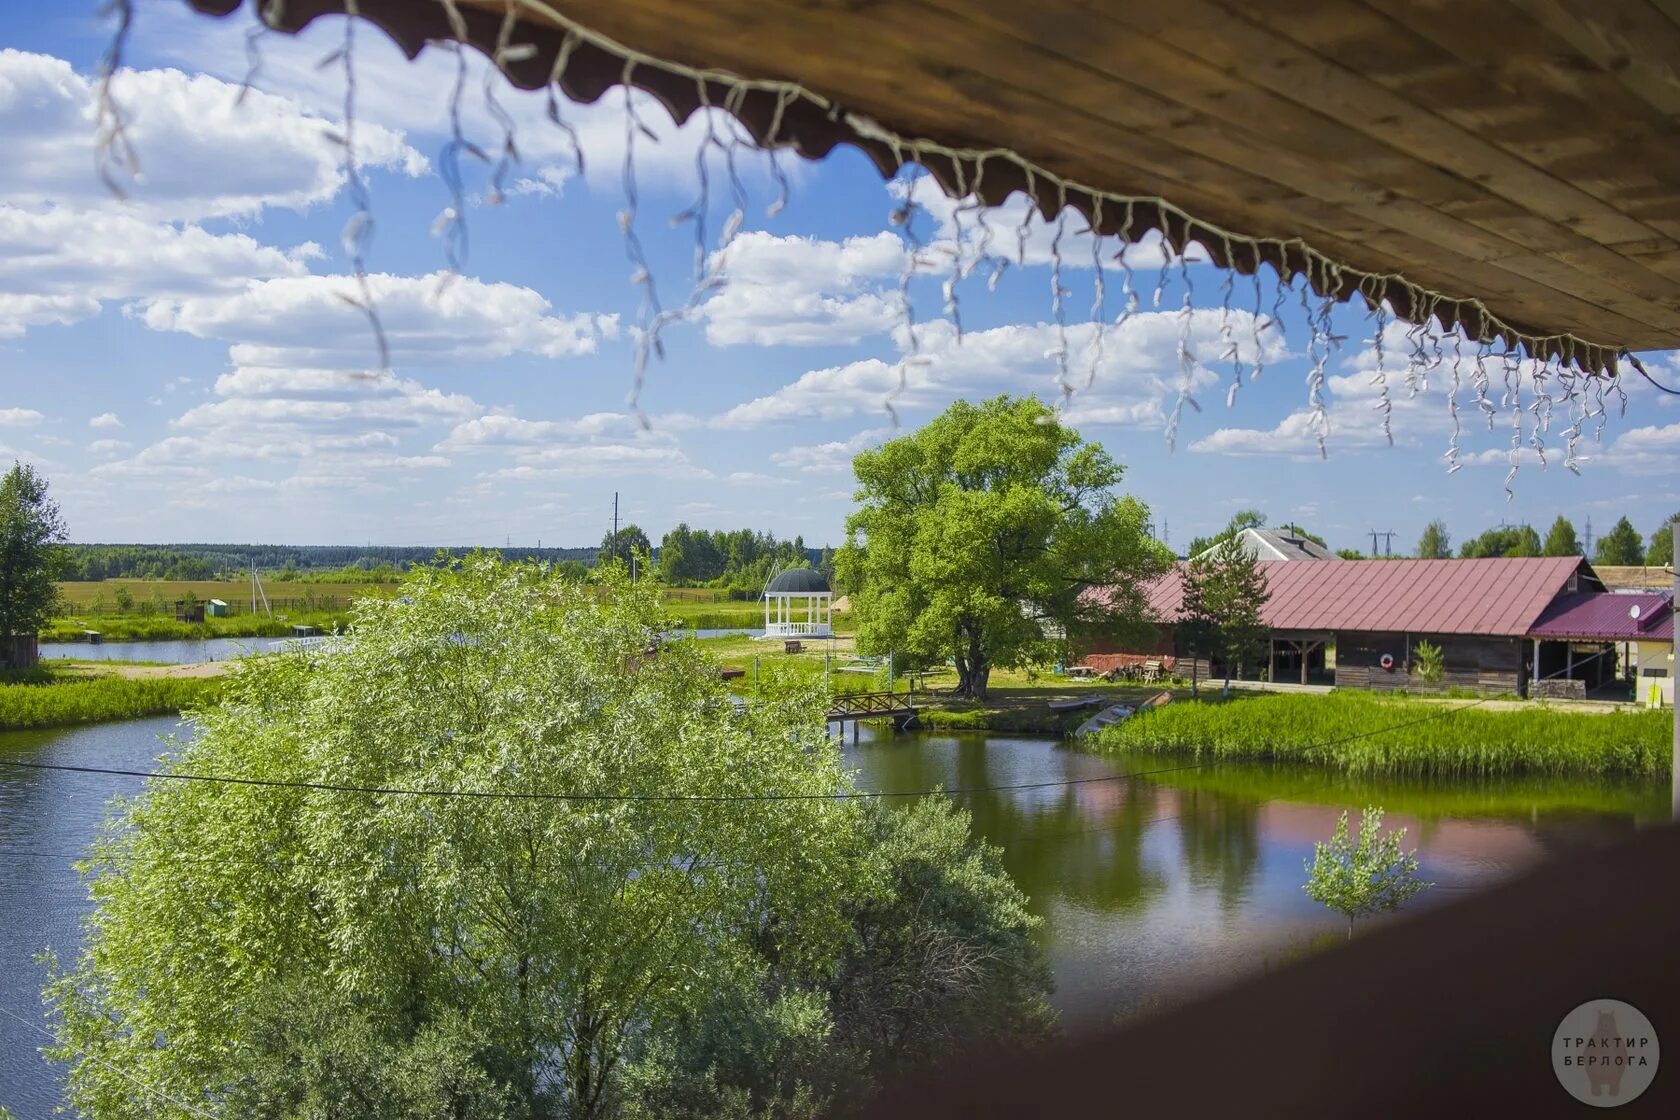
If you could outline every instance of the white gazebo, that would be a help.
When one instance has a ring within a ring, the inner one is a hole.
[[[827,582],[819,572],[808,568],[790,568],[779,573],[768,584],[764,593],[766,638],[832,637],[832,592]]]

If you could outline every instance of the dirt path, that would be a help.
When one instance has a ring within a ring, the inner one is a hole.
[[[174,678],[208,678],[226,675],[232,668],[232,662],[217,661],[191,664],[163,665],[132,665],[116,663],[82,663],[60,667],[59,671],[66,676],[89,677],[113,676],[131,679]]]

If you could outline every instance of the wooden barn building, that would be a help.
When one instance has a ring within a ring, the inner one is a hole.
[[[1578,696],[1617,682],[1619,642],[1673,640],[1646,627],[1636,634],[1615,620],[1631,611],[1635,597],[1608,593],[1588,563],[1580,557],[1411,560],[1260,561],[1270,594],[1261,615],[1270,631],[1268,656],[1244,674],[1257,677],[1263,668],[1268,680],[1375,689],[1466,689],[1478,692]],[[1181,567],[1151,582],[1145,592],[1158,630],[1156,643],[1139,648],[1092,641],[1082,652],[1085,663],[1101,671],[1145,657],[1162,659],[1182,674],[1189,673],[1191,652],[1179,630],[1184,588]],[[1426,640],[1443,651],[1443,672],[1440,680],[1428,684],[1414,674],[1416,645]],[[1210,676],[1224,670],[1201,661],[1196,671]],[[1669,612],[1643,603],[1647,619]]]

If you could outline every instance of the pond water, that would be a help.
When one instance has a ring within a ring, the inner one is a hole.
[[[87,643],[83,642],[42,643],[39,648],[41,659],[48,660],[118,661],[143,661],[183,664],[228,660],[254,653],[274,652],[283,647],[285,639],[244,637],[210,639]],[[684,638],[709,638],[739,636],[761,636],[764,629],[707,629],[676,631],[670,636]]]
[[[39,648],[42,660],[125,661],[146,661],[176,664],[191,664],[232,659],[254,653],[274,652],[285,639],[244,637],[211,639],[84,643],[42,643]]]
[[[1328,836],[1341,809],[1381,803],[1417,848],[1425,877],[1437,883],[1413,904],[1432,907],[1500,880],[1554,853],[1610,842],[1643,822],[1667,819],[1667,785],[1634,789],[1550,782],[1439,786],[1415,782],[1347,780],[1304,769],[1235,765],[1166,771],[1184,763],[1162,758],[1098,759],[1044,738],[919,734],[871,738],[865,727],[862,741],[844,749],[861,787],[877,790],[1032,786],[956,795],[973,813],[976,831],[1004,849],[1004,864],[1031,899],[1054,970],[1057,1004],[1067,1025],[1103,1023],[1282,962],[1314,940],[1340,934],[1342,922],[1304,896],[1302,863],[1315,841]],[[57,1073],[41,1057],[40,950],[74,954],[87,894],[70,864],[92,839],[111,795],[138,789],[138,780],[0,767],[0,1101],[20,1120],[48,1120],[58,1100]],[[167,718],[68,730],[0,733],[0,759],[146,769],[179,724]]]

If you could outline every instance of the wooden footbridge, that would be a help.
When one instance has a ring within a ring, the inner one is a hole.
[[[834,696],[827,714],[827,722],[840,724],[843,737],[846,723],[851,721],[853,740],[857,740],[859,722],[866,719],[883,719],[891,721],[895,732],[904,730],[915,718],[916,711],[911,694],[896,692],[843,693]]]

